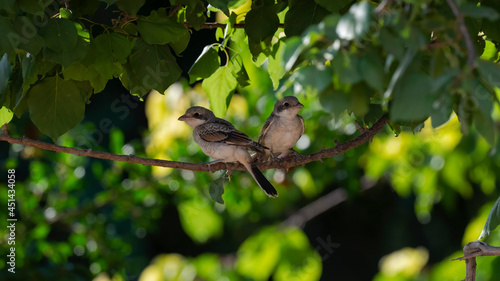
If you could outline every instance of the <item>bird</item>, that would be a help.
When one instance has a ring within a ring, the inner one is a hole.
[[[271,114],[267,119],[262,129],[258,142],[260,144],[269,148],[269,150],[265,150],[257,153],[257,159],[263,161],[267,161],[270,155],[274,158],[284,158],[292,152],[294,152],[293,148],[299,139],[304,134],[305,128],[303,118],[297,113],[304,107],[295,96],[287,96],[282,99],[277,101]]]
[[[206,108],[198,106],[194,106],[186,110],[185,114],[178,118],[179,121],[183,121],[193,128],[193,139],[199,146],[204,153],[215,160],[209,164],[220,162],[238,162],[245,166],[245,167],[263,191],[270,197],[277,197],[278,193],[274,187],[265,177],[255,164],[248,151],[249,150],[260,152],[268,148],[254,141],[241,131],[236,130],[234,126],[229,122],[223,119],[216,117],[213,112]]]

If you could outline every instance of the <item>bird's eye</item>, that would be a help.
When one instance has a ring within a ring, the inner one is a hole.
[[[195,112],[197,113],[193,113],[195,114],[192,116],[197,117],[199,116],[199,113]]]
[[[285,107],[288,107],[289,105],[288,101],[287,103],[286,101],[284,104]]]

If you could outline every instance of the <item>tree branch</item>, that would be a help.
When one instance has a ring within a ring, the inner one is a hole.
[[[459,24],[459,28],[460,32],[464,38],[467,50],[467,57],[468,57],[467,61],[470,68],[473,69],[475,68],[474,64],[475,52],[474,46],[466,25],[465,22],[463,15],[460,12],[458,7],[454,1],[455,0],[446,0],[457,20]]]
[[[451,261],[458,260],[462,261],[465,260],[466,264],[466,276],[465,281],[475,281],[477,264],[476,261],[476,257],[481,256],[500,256],[500,247],[491,246],[484,242],[480,241],[473,241],[465,245],[463,250],[464,252],[464,257],[456,258]]]
[[[5,131],[0,136],[0,141],[5,141],[14,144],[18,144],[35,147],[60,153],[67,153],[79,156],[91,157],[101,159],[124,162],[153,166],[181,169],[206,172],[214,172],[220,170],[246,170],[244,166],[238,163],[225,163],[221,162],[210,165],[206,163],[191,163],[145,158],[132,155],[120,155],[106,152],[94,151],[90,149],[79,149],[52,144],[30,139],[23,137],[21,138],[9,136]],[[287,169],[294,166],[303,165],[315,161],[321,161],[322,158],[328,158],[359,146],[364,143],[371,140],[385,125],[388,121],[384,115],[369,129],[351,140],[338,144],[331,148],[315,153],[288,158],[281,160],[273,160],[266,162],[260,162],[256,164],[261,170],[274,169]]]
[[[202,25],[201,29],[209,29],[224,28],[228,25],[227,24],[214,22],[208,22]],[[235,24],[231,27],[236,28],[244,28],[245,26],[245,24]],[[184,26],[187,28],[192,28],[193,26],[188,22],[184,22]],[[284,24],[279,24],[279,28],[284,28]]]

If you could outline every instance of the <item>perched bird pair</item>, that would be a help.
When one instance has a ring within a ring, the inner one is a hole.
[[[272,185],[264,176],[255,164],[248,150],[255,151],[259,160],[267,160],[270,156],[283,158],[289,154],[300,137],[304,132],[304,125],[303,118],[297,114],[303,106],[296,97],[288,96],[275,103],[274,109],[264,126],[260,135],[258,143],[249,138],[247,135],[235,129],[231,123],[215,116],[212,111],[202,107],[196,106],[190,108],[177,120],[184,121],[193,128],[193,137],[195,141],[206,155],[216,160],[211,163],[218,162],[238,162],[245,166],[245,167],[264,192],[270,197],[277,197],[278,193]]]

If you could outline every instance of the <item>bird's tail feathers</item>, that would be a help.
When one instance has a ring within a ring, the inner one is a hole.
[[[262,190],[270,197],[278,197],[278,193],[272,184],[267,180],[263,174],[255,165],[251,165],[251,169],[249,171]]]

